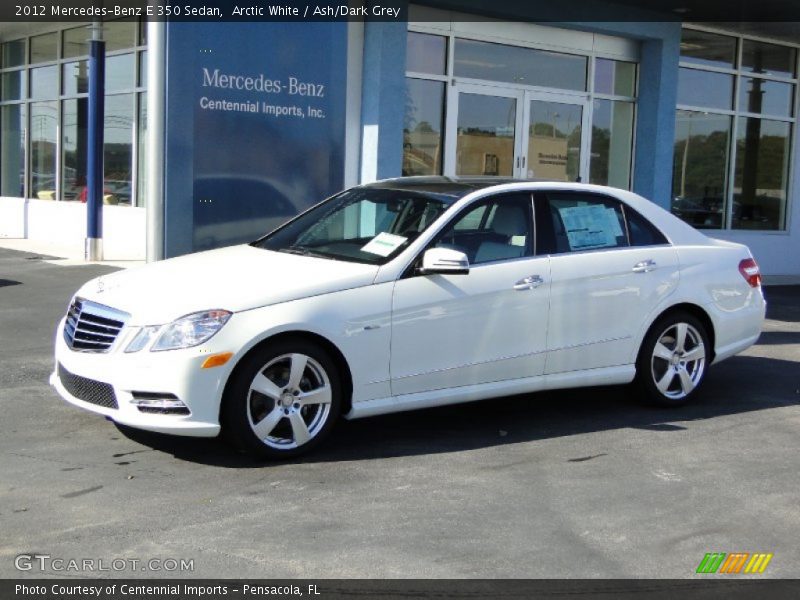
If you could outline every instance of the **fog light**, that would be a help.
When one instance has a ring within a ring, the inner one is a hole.
[[[189,408],[173,394],[165,393],[139,392],[132,392],[133,399],[130,402],[137,407],[140,412],[150,413],[185,415],[191,414]]]

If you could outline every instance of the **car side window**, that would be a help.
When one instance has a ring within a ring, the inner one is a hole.
[[[631,246],[644,246],[664,244],[669,243],[665,236],[652,224],[641,215],[626,205],[625,212]]]
[[[534,243],[532,221],[532,206],[530,194],[506,194],[483,201],[478,205],[468,208],[454,219],[437,238],[436,247],[452,248],[465,253],[472,265],[532,256],[534,251]]]
[[[549,218],[552,228],[551,253],[561,253],[625,247],[629,245],[626,230],[625,219],[619,202],[602,196],[575,192],[547,192],[546,200],[545,219]]]
[[[483,204],[470,210],[461,218],[453,226],[455,230],[464,231],[475,230],[479,229],[484,217],[487,212],[487,205]]]

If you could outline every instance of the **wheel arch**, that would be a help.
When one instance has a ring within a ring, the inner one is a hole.
[[[259,341],[250,348],[240,357],[228,376],[223,389],[222,398],[224,399],[242,364],[254,353],[259,351],[269,344],[289,339],[302,339],[319,345],[328,353],[337,366],[341,379],[343,396],[341,414],[345,415],[350,411],[352,404],[353,383],[351,370],[344,355],[336,345],[325,337],[319,334],[303,330],[289,330],[273,334]],[[220,417],[223,403],[220,401]]]
[[[690,314],[696,318],[703,324],[709,339],[709,351],[708,364],[712,364],[715,358],[715,333],[713,321],[707,311],[700,306],[690,302],[682,302],[670,306],[661,311],[651,322],[641,339],[637,353],[637,359],[641,351],[644,341],[659,321],[670,314],[678,312],[685,312]]]

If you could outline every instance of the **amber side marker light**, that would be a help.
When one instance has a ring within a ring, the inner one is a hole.
[[[232,356],[233,356],[233,352],[227,352],[210,356],[204,361],[201,367],[202,369],[206,369],[221,366],[227,363]]]

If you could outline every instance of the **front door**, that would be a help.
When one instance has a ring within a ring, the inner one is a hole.
[[[469,207],[456,217],[438,238],[436,245],[460,250],[469,256],[470,273],[448,275],[438,274],[418,275],[402,278],[396,282],[393,296],[391,354],[390,366],[392,395],[398,395],[540,376],[544,370],[549,300],[549,257],[535,255],[532,227],[532,206],[530,193],[502,194]]]
[[[552,94],[536,94],[528,93],[526,100],[527,109],[523,163],[525,167],[521,177],[528,178],[546,179],[553,181],[586,181],[586,177],[588,152],[583,151],[585,146],[583,132],[589,130],[583,120],[588,117],[583,101],[575,103],[567,96]]]
[[[510,87],[457,83],[449,97],[445,154],[445,174],[460,176],[498,176],[528,179],[533,178],[557,181],[585,181],[588,170],[588,120],[587,99],[581,96],[527,90]]]
[[[454,133],[446,137],[446,168],[449,173],[459,176],[489,176],[522,177],[521,156],[525,106],[523,93],[517,90],[499,87],[459,84],[451,98],[450,109],[448,113],[448,131]]]

